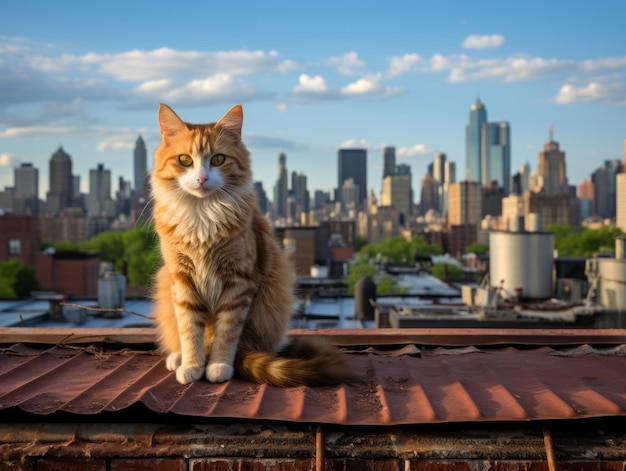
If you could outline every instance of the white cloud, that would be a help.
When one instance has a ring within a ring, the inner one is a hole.
[[[379,85],[377,80],[373,78],[362,78],[346,86],[341,89],[342,94],[347,95],[368,95],[378,93],[381,89],[380,85]]]
[[[466,49],[489,49],[501,47],[504,44],[505,40],[504,36],[496,34],[490,35],[471,35],[466,38],[462,43],[462,47]]]
[[[277,111],[282,112],[286,112],[288,108],[287,104],[285,103],[278,103],[275,107]]]
[[[397,148],[396,151],[397,155],[401,157],[409,157],[424,156],[433,154],[433,151],[423,144],[417,144],[412,146],[406,146]]]
[[[418,70],[418,68],[423,62],[422,58],[417,54],[413,53],[414,54],[405,54],[401,56],[393,56],[387,59],[389,63],[387,71],[384,74],[385,77],[392,78],[398,77],[406,74],[412,71]]]
[[[299,76],[298,85],[292,90],[296,93],[306,93],[308,94],[313,93],[318,94],[327,92],[328,88],[325,80],[322,76],[318,75],[314,76],[310,76],[307,74],[302,74]]]
[[[144,82],[135,88],[134,90],[139,93],[152,93],[159,92],[165,90],[170,87],[172,84],[171,80],[167,79],[159,79],[157,80],[151,80]]]
[[[561,87],[557,95],[553,100],[557,103],[563,104],[580,103],[600,103],[621,106],[626,106],[626,88],[622,83],[604,84],[596,82],[591,82],[584,86],[577,86],[570,84],[566,84]]]
[[[5,152],[1,152],[3,153],[0,153],[0,167],[10,167],[15,165],[15,157],[13,154]]]
[[[358,140],[356,139],[349,139],[340,144],[339,148],[341,149],[360,148],[370,148],[373,146],[365,140],[363,139]]]
[[[363,72],[365,65],[364,61],[361,60],[356,52],[349,52],[341,56],[330,57],[327,62],[330,66],[335,67],[340,74],[349,76],[358,74]]]

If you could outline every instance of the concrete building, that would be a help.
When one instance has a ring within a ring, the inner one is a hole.
[[[543,151],[539,152],[538,159],[538,191],[542,192],[546,195],[567,195],[569,191],[566,170],[565,152],[560,150],[559,143],[553,140],[553,133],[551,127],[549,141],[545,143]]]
[[[115,205],[111,197],[111,171],[104,168],[104,164],[98,164],[96,169],[90,169],[90,180],[89,192],[87,198],[87,211],[90,216],[96,216],[115,217]]]
[[[14,214],[35,215],[39,215],[39,170],[31,163],[24,163],[14,170],[14,181],[15,189],[13,205],[13,210]]]
[[[147,152],[144,140],[141,135],[139,135],[135,145],[133,163],[134,161],[134,186],[136,195],[144,193],[148,179],[147,160]]]
[[[450,183],[448,191],[448,225],[464,225],[468,224],[475,225],[479,225],[483,216],[483,190],[480,182],[466,181]]]
[[[358,199],[357,201],[359,209],[364,203],[367,198],[367,153],[366,149],[340,149],[338,152],[338,183],[337,188],[340,193],[345,181],[352,178],[354,185],[358,187]]]
[[[49,189],[46,200],[46,213],[50,215],[57,215],[64,209],[72,206],[74,185],[72,173],[72,161],[70,155],[65,152],[60,146],[59,148],[51,157],[49,164]]]
[[[283,218],[287,217],[288,180],[286,162],[286,155],[283,153],[279,153],[279,159],[278,178],[274,189],[274,203],[277,218]]]
[[[412,180],[410,172],[408,175],[395,174],[384,177],[382,182],[381,203],[382,206],[393,206],[397,211],[399,220],[398,221],[399,225],[402,226],[408,223],[412,214]]]

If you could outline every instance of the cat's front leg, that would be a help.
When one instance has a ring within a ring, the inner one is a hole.
[[[219,383],[224,382],[232,378],[234,374],[234,369],[233,365],[242,331],[251,303],[251,299],[245,297],[230,303],[225,303],[219,308],[215,326],[215,336],[206,370],[206,377],[210,382]]]
[[[201,307],[194,304],[193,295],[188,283],[174,283],[172,291],[181,347],[181,352],[171,354],[166,361],[166,367],[176,371],[176,378],[179,383],[186,384],[201,379],[204,375],[206,360],[204,349],[204,336],[206,320],[206,314]]]

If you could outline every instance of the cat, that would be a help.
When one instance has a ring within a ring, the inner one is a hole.
[[[249,153],[242,140],[243,109],[241,105],[233,106],[217,123],[193,124],[182,121],[170,107],[162,103],[157,114],[162,141],[155,152],[155,162],[150,178],[154,204],[153,217],[160,244],[163,265],[156,274],[154,292],[154,314],[160,347],[166,355],[166,368],[175,372],[176,381],[185,384],[204,378],[213,383],[228,382],[235,374],[243,379],[280,387],[331,385],[352,382],[353,376],[341,351],[322,339],[289,339],[286,334],[294,300],[294,277],[291,265],[275,239],[271,224],[258,208],[252,181]]]

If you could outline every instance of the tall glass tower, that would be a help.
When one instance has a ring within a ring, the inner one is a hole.
[[[147,153],[145,143],[140,134],[136,142],[134,153],[134,182],[135,192],[139,194],[143,193],[148,176],[147,167]]]
[[[466,181],[481,182],[482,173],[481,166],[481,137],[483,124],[487,123],[487,110],[478,98],[471,108],[469,116],[469,122],[466,128]]]
[[[366,149],[340,149],[338,152],[338,192],[340,193],[345,181],[352,177],[354,185],[358,187],[358,204],[361,205],[367,198],[367,153]]]

